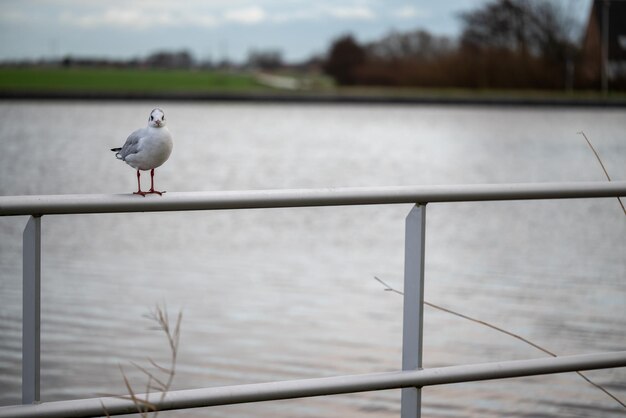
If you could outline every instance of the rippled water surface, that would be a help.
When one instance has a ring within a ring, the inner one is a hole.
[[[167,361],[167,343],[143,316],[158,303],[166,303],[171,314],[183,310],[182,334],[175,389],[389,371],[401,367],[402,299],[372,279],[376,275],[401,290],[403,269],[404,221],[411,205],[168,213],[48,216],[42,220],[42,397],[44,401],[89,397],[125,392],[118,365],[122,364],[139,389],[145,380],[129,365],[132,360],[148,366],[147,357]],[[626,180],[626,110],[379,106],[260,105],[163,103],[175,141],[174,153],[156,175],[157,188],[180,191],[566,181],[604,181],[600,166],[578,132],[583,130],[596,146],[614,180]],[[626,349],[626,220],[616,199],[579,200],[434,204],[427,206],[426,300],[490,322],[524,336],[561,355]],[[115,159],[108,149],[120,145],[131,131],[146,124],[150,103],[2,102],[0,106],[0,195],[133,192],[136,183],[133,170]],[[423,417],[616,417],[624,414],[618,404],[574,374],[431,387],[423,389]],[[544,357],[542,352],[495,331],[425,307],[424,367]],[[20,402],[21,290],[21,236],[27,217],[0,218],[0,406]],[[399,417],[399,390],[388,391],[175,412],[164,417]],[[626,400],[626,368],[589,372],[588,376]]]

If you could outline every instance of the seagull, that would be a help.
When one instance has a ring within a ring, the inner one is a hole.
[[[166,125],[166,121],[163,109],[156,108],[151,111],[147,127],[139,129],[130,134],[122,147],[110,149],[115,153],[116,158],[121,160],[137,170],[138,191],[134,193],[145,197],[146,194],[156,194],[161,195],[166,191],[158,191],[154,189],[154,173],[155,169],[167,161],[172,151],[173,146],[172,137]],[[140,170],[145,171],[150,170],[151,178],[151,187],[149,191],[141,191]]]

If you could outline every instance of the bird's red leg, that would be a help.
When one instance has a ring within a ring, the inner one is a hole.
[[[137,177],[138,187],[138,191],[133,193],[134,194],[138,194],[145,197],[146,192],[141,191],[140,173],[139,169],[137,169]]]
[[[162,193],[166,193],[165,192],[164,190],[163,192],[154,190],[154,169],[151,169],[151,187],[148,193],[152,193],[162,195]]]

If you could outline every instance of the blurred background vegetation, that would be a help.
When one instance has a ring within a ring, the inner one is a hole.
[[[610,93],[622,95],[626,87],[626,1],[594,0],[584,27],[572,20],[562,5],[544,0],[492,0],[478,8],[460,14],[461,34],[455,38],[433,34],[423,29],[392,32],[381,38],[367,43],[360,43],[349,33],[334,40],[324,53],[298,63],[285,63],[279,50],[252,50],[243,63],[199,61],[188,51],[158,51],[145,57],[126,60],[94,59],[70,56],[55,60],[4,62],[0,65],[0,92],[18,94],[22,92],[126,92],[137,93],[158,91],[164,93],[259,92],[281,90],[300,92],[331,92],[366,89],[374,94],[418,94],[428,91],[469,94],[500,91],[515,94],[534,92],[553,94]]]

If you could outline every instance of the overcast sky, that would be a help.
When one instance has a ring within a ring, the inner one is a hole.
[[[220,60],[226,58],[238,61],[245,59],[250,50],[280,50],[287,61],[301,60],[317,53],[324,53],[333,39],[342,34],[351,33],[361,41],[370,41],[393,30],[405,30],[421,27],[435,34],[455,35],[459,33],[458,12],[476,9],[488,0],[219,0],[108,0],[104,1],[66,0],[0,0],[0,60],[31,58],[58,58],[66,55],[113,58],[143,57],[155,51],[188,49],[198,59]],[[578,20],[585,20],[592,0],[550,0],[570,5],[568,8]]]

